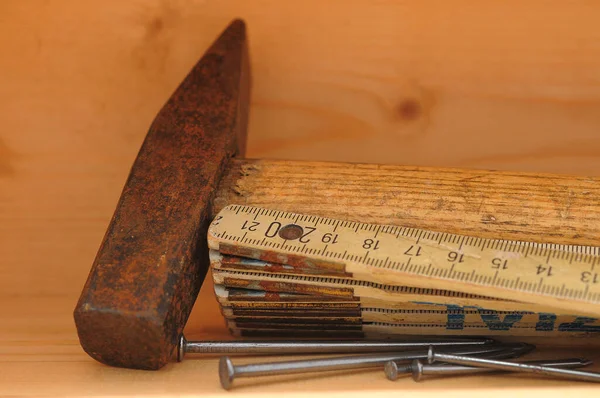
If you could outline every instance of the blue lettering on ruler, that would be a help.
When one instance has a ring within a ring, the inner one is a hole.
[[[504,330],[502,331],[510,330],[513,325],[518,322],[523,318],[524,313],[514,313],[505,315],[504,320],[500,320],[500,318],[497,311],[491,310],[484,310],[477,308],[479,314],[483,321],[487,326],[489,330]]]
[[[464,308],[460,306],[456,305],[446,305],[448,313],[447,314],[447,322],[446,329],[453,330],[463,330],[464,328],[465,317]]]
[[[465,327],[465,308],[471,308],[476,309],[489,330],[509,330],[527,314],[531,312],[517,312],[506,315],[501,321],[497,311],[484,309],[480,307],[472,306],[465,307],[457,305],[450,305],[437,303],[413,301],[414,304],[444,306],[447,310],[447,323],[446,328],[450,330],[463,330]],[[589,317],[577,317],[573,322],[560,323],[558,327],[558,331],[565,332],[595,332],[600,333],[600,324],[593,325],[600,319]],[[555,330],[557,317],[557,314],[541,312],[536,314],[538,317],[538,321],[535,326],[535,331],[546,332]]]
[[[557,317],[555,314],[549,313],[539,313],[538,316],[538,322],[536,323],[535,330],[538,331],[553,331],[555,327],[555,324]]]
[[[558,329],[559,331],[572,332],[600,332],[600,325],[589,325],[589,323],[593,323],[597,321],[597,318],[585,317],[577,317],[573,322],[567,323],[563,323],[559,324]]]

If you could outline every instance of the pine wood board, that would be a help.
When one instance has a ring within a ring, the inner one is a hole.
[[[60,164],[66,164],[74,147],[95,148],[96,156],[132,156],[157,110],[218,32],[233,18],[242,17],[248,22],[254,82],[249,143],[250,153],[258,157],[415,164],[419,165],[494,168],[587,174],[600,168],[600,145],[596,133],[600,118],[600,33],[597,28],[600,5],[590,1],[508,1],[430,0],[330,1],[306,0],[303,7],[275,0],[247,1],[243,0],[105,1],[102,8],[81,1],[4,1],[1,6],[0,47],[7,56],[0,59],[2,74],[1,97],[12,99],[5,103],[1,169],[8,174],[22,156],[52,148],[66,155]],[[71,132],[76,139],[66,145]],[[35,109],[36,118],[25,111]]]

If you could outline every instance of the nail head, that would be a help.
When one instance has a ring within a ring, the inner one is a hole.
[[[230,358],[226,356],[220,358],[219,365],[219,376],[222,387],[226,390],[230,389],[232,385],[235,376],[235,372],[233,364]]]
[[[433,346],[430,346],[428,350],[428,352],[427,359],[429,364],[431,364],[435,362],[435,355]]]
[[[421,381],[423,374],[423,365],[421,361],[417,359],[414,359],[411,365],[412,375],[414,381]]]
[[[181,362],[184,358],[186,349],[187,341],[183,335],[181,335],[178,345],[177,350],[177,362]]]
[[[398,379],[398,366],[396,362],[392,361],[389,361],[385,363],[384,367],[384,371],[386,376],[388,380],[394,381]]]

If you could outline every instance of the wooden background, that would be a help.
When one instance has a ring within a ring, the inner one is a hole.
[[[131,165],[152,118],[203,51],[233,17],[242,17],[248,22],[254,82],[248,156],[282,158],[465,167],[600,175],[600,3],[594,1],[534,0],[384,0],[226,1],[191,0],[77,1],[7,0],[0,2],[0,395],[34,394],[195,393],[202,391],[219,392],[214,361],[193,361],[168,367],[163,373],[139,373],[106,368],[91,361],[78,346],[71,313]],[[215,307],[197,308],[190,323],[193,336],[223,335],[222,321]],[[442,386],[462,395],[476,396],[482,391],[456,380],[429,386],[432,393]],[[338,379],[339,393],[366,386],[371,375]],[[331,391],[331,379],[325,378],[303,383],[301,391]],[[296,388],[293,382],[246,390],[278,393]],[[394,391],[393,383],[375,383],[371,389]],[[556,392],[566,383],[544,384]],[[507,393],[506,389],[488,391],[489,397]],[[491,381],[486,386],[504,387],[505,381]],[[513,389],[513,395],[530,394],[526,389]]]

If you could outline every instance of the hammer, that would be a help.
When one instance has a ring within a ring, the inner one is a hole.
[[[180,343],[183,330],[208,269],[207,227],[215,212],[229,203],[273,204],[280,209],[371,222],[386,223],[508,239],[535,239],[550,243],[593,244],[600,236],[600,211],[578,202],[578,197],[600,197],[598,179],[531,174],[371,165],[358,165],[246,160],[239,157],[244,154],[250,95],[250,76],[245,25],[238,19],[229,25],[189,73],[155,118],[133,165],[74,312],[75,323],[82,347],[93,358],[108,365],[141,369],[159,369],[167,363]],[[289,181],[288,197],[281,198],[263,189],[274,181]],[[568,200],[569,217],[558,216],[565,203]],[[333,189],[340,195],[332,199]],[[228,188],[237,185],[236,193]]]

